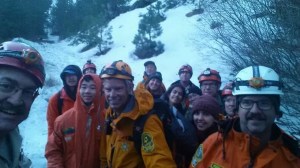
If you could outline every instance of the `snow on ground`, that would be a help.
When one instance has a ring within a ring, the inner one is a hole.
[[[194,74],[191,81],[198,85],[197,78],[200,73],[208,67],[215,69],[221,72],[221,76],[224,80],[224,83],[228,81],[229,68],[221,60],[208,46],[217,46],[206,32],[210,32],[209,25],[201,21],[199,27],[199,17],[202,21],[206,18],[206,14],[190,17],[184,16],[194,8],[191,6],[183,6],[166,12],[167,20],[161,23],[164,31],[159,40],[165,44],[165,52],[159,56],[145,60],[139,60],[132,56],[134,48],[132,42],[138,28],[139,19],[139,14],[145,13],[147,9],[138,9],[123,14],[111,21],[109,25],[113,27],[112,34],[114,43],[112,50],[108,52],[105,56],[93,56],[96,52],[96,48],[83,53],[78,53],[84,45],[70,46],[68,41],[59,41],[53,44],[44,43],[40,44],[36,43],[31,43],[42,55],[46,64],[46,86],[40,91],[41,95],[37,98],[32,107],[29,118],[24,122],[20,126],[21,133],[24,138],[23,144],[24,152],[33,161],[33,167],[41,168],[46,167],[46,160],[44,157],[44,151],[47,138],[47,125],[46,116],[47,102],[50,97],[62,87],[62,83],[59,74],[66,65],[73,64],[82,67],[87,59],[91,59],[97,66],[99,74],[101,68],[108,63],[117,60],[122,60],[126,62],[131,66],[135,80],[135,85],[142,79],[144,68],[143,63],[148,60],[151,60],[155,62],[159,71],[163,73],[163,81],[167,87],[173,82],[178,79],[178,71],[182,64],[190,64],[194,70]]]

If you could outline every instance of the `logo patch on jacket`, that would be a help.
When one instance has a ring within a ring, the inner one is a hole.
[[[63,133],[65,135],[75,133],[75,131],[74,127],[70,127],[65,129],[64,128]]]
[[[210,167],[211,168],[223,168],[223,167],[215,163],[212,163]]]
[[[202,160],[203,156],[203,145],[201,144],[198,148],[192,159],[191,163],[192,167],[194,167]]]
[[[153,151],[155,147],[153,140],[153,137],[150,133],[144,132],[142,134],[142,150],[147,153],[149,153],[153,152]]]
[[[74,135],[75,131],[76,130],[72,127],[68,127],[70,128],[67,128],[63,130],[64,138],[66,142],[71,141]]]

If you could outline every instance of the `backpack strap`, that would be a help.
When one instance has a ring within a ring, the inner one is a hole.
[[[136,120],[135,119],[133,130],[133,134],[130,138],[129,136],[129,140],[133,141],[134,143],[135,148],[138,154],[141,156],[141,139],[145,124],[146,120],[148,119],[152,112],[151,111],[146,114],[141,116]]]
[[[147,114],[140,116],[136,121],[135,119],[133,130],[133,135],[128,139],[134,142],[135,147],[138,154],[141,155],[141,140],[142,134],[144,130],[145,123],[151,114],[152,115],[157,115],[163,125],[163,132],[166,139],[166,141],[171,151],[173,147],[173,141],[174,139],[172,134],[170,131],[170,125],[172,121],[171,122],[172,119],[170,118],[169,111],[165,111],[168,110],[169,110],[168,104],[162,101],[156,101],[151,111],[150,110]]]
[[[62,114],[63,100],[61,97],[61,91],[62,93],[61,89],[58,93],[57,104],[58,114],[61,115]]]
[[[300,158],[300,149],[297,141],[285,133],[282,133],[282,139],[285,147],[289,149],[289,151],[295,155],[296,157]]]

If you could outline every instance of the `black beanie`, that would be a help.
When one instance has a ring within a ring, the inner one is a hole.
[[[160,72],[156,72],[156,73],[150,76],[149,76],[148,80],[150,81],[151,79],[155,78],[161,81],[162,83],[162,76]]]
[[[194,102],[193,100],[192,107],[192,113],[194,113],[196,111],[204,111],[209,113],[216,119],[218,119],[220,113],[221,115],[222,113],[222,112],[221,108],[219,104],[215,98],[209,95],[201,95],[203,96],[199,96]]]
[[[65,75],[68,74],[73,74],[77,76],[79,81],[80,77],[81,79],[82,73],[82,72],[79,66],[75,65],[69,65],[65,67],[60,75],[61,78],[64,83],[65,81]]]

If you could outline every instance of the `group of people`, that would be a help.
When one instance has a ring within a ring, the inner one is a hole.
[[[48,137],[45,152],[47,167],[52,168],[68,167],[73,168],[107,167],[111,168],[138,167],[237,167],[300,167],[299,150],[298,142],[285,133],[274,123],[275,119],[282,115],[280,109],[280,97],[283,93],[283,85],[277,73],[270,68],[263,66],[251,66],[243,69],[236,75],[236,79],[221,89],[221,77],[218,71],[208,68],[201,72],[198,78],[199,84],[193,84],[190,80],[194,72],[190,65],[183,65],[178,71],[179,79],[166,88],[163,82],[162,73],[158,71],[155,62],[151,61],[144,62],[145,70],[143,80],[134,88],[132,71],[129,65],[121,60],[110,63],[103,67],[98,76],[96,66],[89,59],[82,69],[76,65],[67,65],[60,74],[64,86],[50,98],[47,111]],[[20,151],[21,139],[17,125],[27,118],[33,101],[38,95],[39,88],[43,87],[45,80],[44,62],[39,52],[26,44],[10,41],[0,44],[0,167],[24,167]]]

